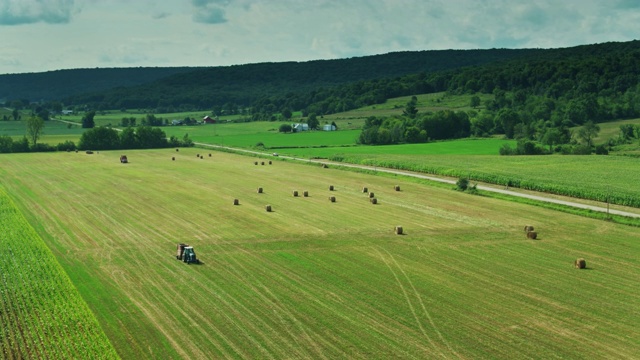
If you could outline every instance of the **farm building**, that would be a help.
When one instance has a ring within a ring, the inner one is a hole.
[[[308,124],[299,123],[292,125],[294,132],[308,131],[309,129],[309,128]]]
[[[323,125],[323,131],[336,131],[336,126],[332,124],[327,124]]]
[[[203,117],[203,123],[208,124],[214,124],[216,123],[216,119],[214,119],[207,115]]]
[[[171,121],[171,125],[175,126],[180,125],[182,125],[182,121],[180,120],[175,119]]]

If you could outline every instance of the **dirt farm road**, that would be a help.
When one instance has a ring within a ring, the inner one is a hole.
[[[477,185],[478,190],[503,194],[511,196],[524,198],[583,209],[634,218],[640,218],[640,214],[621,210],[611,209],[601,206],[591,205],[565,200],[553,198],[544,193],[539,193],[535,194],[527,193],[483,185]],[[384,168],[363,165],[333,162],[324,160],[307,159],[288,156],[279,155],[279,157],[284,159],[305,162],[330,165],[379,172],[411,177],[455,185],[457,180],[449,178],[437,177],[414,172]],[[264,156],[269,156],[269,153],[209,144],[201,143],[194,143],[199,146],[214,148],[221,148],[231,150],[235,152],[241,152]]]

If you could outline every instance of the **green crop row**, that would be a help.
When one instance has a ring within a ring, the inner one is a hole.
[[[22,215],[4,190],[0,187],[0,246],[3,250],[0,254],[0,358],[7,359],[48,358],[53,359],[117,359],[118,356],[96,319],[58,262],[39,236]]]
[[[367,154],[363,155],[335,156],[330,160],[419,172],[452,177],[466,177],[470,180],[548,193],[633,207],[640,207],[640,190],[634,185],[640,175],[640,170],[635,159],[620,157],[588,156],[550,156],[522,157],[474,156],[396,156]]]

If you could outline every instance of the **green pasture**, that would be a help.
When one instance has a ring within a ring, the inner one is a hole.
[[[386,100],[386,103],[372,105],[340,113],[327,115],[323,117],[330,122],[334,120],[363,120],[371,116],[381,117],[401,115],[407,104],[413,96],[405,96]],[[419,112],[426,112],[443,110],[464,111],[472,110],[470,103],[472,95],[449,95],[444,92],[415,95],[418,100],[416,106]],[[493,99],[493,95],[487,94],[474,94],[481,99],[482,104],[487,100]],[[484,108],[484,104],[476,109],[478,110]]]
[[[423,144],[410,144],[379,146],[333,146],[314,148],[301,148],[281,149],[279,153],[297,157],[316,158],[325,158],[338,159],[344,157],[349,157],[352,155],[365,157],[369,155],[377,157],[382,157],[386,155],[491,155],[497,155],[501,146],[508,144],[514,147],[517,141],[497,139],[462,139],[458,140],[425,143]]]
[[[7,192],[59,261],[91,309],[120,356],[125,359],[192,358],[348,358],[352,359],[443,358],[584,358],[634,358],[640,351],[640,294],[637,290],[640,267],[637,228],[575,216],[542,208],[468,194],[399,177],[384,177],[304,165],[272,157],[272,164],[254,165],[254,158],[193,148],[126,152],[131,163],[119,164],[120,152],[15,154],[1,155],[0,177]],[[181,241],[194,246],[203,265],[187,265],[175,259],[175,246]],[[525,240],[523,225],[534,225],[539,240]],[[586,258],[588,269],[578,271],[572,264],[578,257]],[[363,185],[380,201],[372,205]],[[309,191],[309,197],[291,196],[293,191]],[[404,235],[395,235],[395,226],[403,226]],[[264,211],[271,204],[273,212]]]
[[[54,145],[68,141],[72,141],[77,144],[84,130],[86,130],[77,125],[73,125],[69,126],[69,124],[53,120],[45,121],[45,126],[38,142]],[[20,139],[26,135],[27,135],[26,123],[23,119],[22,121],[0,121],[0,136],[9,136],[16,140]]]

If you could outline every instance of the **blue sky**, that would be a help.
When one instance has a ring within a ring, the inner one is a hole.
[[[640,0],[307,0],[0,0],[0,74],[34,72],[76,68],[162,66],[219,66],[263,62],[300,61],[355,57],[399,51],[454,49],[521,48],[554,48],[613,41],[628,41],[640,37]]]

